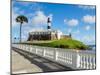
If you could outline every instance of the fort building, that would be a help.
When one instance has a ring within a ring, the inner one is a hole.
[[[48,26],[47,24],[47,29],[45,30],[37,30],[30,32],[29,33],[28,41],[41,40],[56,40],[57,39],[58,40],[64,38],[71,38],[71,34],[67,35],[65,35],[59,30],[52,30],[51,27],[51,22],[50,18],[48,18],[47,22]]]

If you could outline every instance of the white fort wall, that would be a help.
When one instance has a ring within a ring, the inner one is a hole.
[[[95,53],[92,52],[88,52],[80,50],[81,51],[68,49],[67,50],[65,49],[56,48],[44,47],[36,46],[28,45],[18,44],[14,44],[11,46],[19,49],[22,49],[23,51],[27,51],[31,53],[35,54],[50,60],[61,64],[65,66],[69,67],[73,69],[95,69],[96,68],[96,64]]]
[[[58,41],[60,38],[61,40],[62,32],[58,30],[57,33],[57,37]]]

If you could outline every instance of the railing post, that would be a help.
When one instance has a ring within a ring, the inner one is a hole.
[[[79,69],[80,65],[80,57],[78,49],[77,51],[74,51],[72,58],[72,67],[75,69]]]
[[[89,56],[87,54],[86,59],[86,69],[89,69],[89,60],[88,62]]]
[[[43,55],[45,58],[45,48],[43,48]]]
[[[91,55],[89,59],[90,63],[89,69],[92,69],[92,63],[94,62],[91,61],[92,59]]]
[[[93,59],[93,69],[96,69],[96,60],[94,56]]]

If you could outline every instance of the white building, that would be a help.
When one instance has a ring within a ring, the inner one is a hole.
[[[48,23],[47,28],[46,30],[36,30],[29,33],[28,41],[39,40],[53,40],[58,39],[58,40],[62,38],[71,38],[71,36],[67,35],[63,35],[61,31],[59,30],[52,30],[51,27],[51,21],[49,17],[47,20],[47,25]]]

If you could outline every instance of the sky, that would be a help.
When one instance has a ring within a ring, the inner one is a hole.
[[[88,5],[83,5],[67,4],[58,4],[52,3],[36,2],[31,2],[15,1],[16,0],[12,1],[12,39],[14,42],[14,37],[19,38],[19,27],[20,23],[17,23],[15,20],[17,16],[22,15],[26,16],[28,19],[28,23],[24,23],[22,27],[22,36],[23,40],[27,40],[28,36],[28,33],[34,30],[43,30],[47,28],[47,17],[50,17],[52,19],[52,23],[51,28],[55,30],[59,30],[63,32],[63,34],[67,34],[71,33],[72,34],[72,38],[83,42],[85,44],[86,44],[90,45],[95,44],[95,35],[96,29],[95,31],[96,23],[96,7],[91,5],[92,6]],[[17,40],[18,42],[18,39]]]

